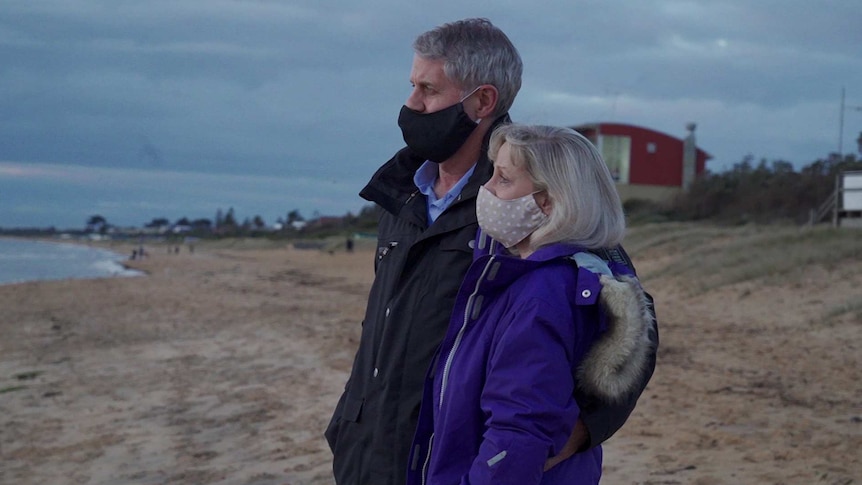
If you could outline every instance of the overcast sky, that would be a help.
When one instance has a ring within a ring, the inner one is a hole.
[[[82,227],[88,217],[97,213],[117,225],[141,225],[156,217],[213,218],[217,210],[233,207],[239,219],[261,215],[268,224],[297,208],[305,217],[354,213],[367,204],[356,195],[375,169],[403,144],[396,116],[410,90],[411,43],[416,35],[446,21],[479,16],[488,18],[507,33],[525,60],[524,83],[511,114],[519,122],[572,125],[600,121],[631,122],[683,138],[686,123],[696,121],[698,146],[713,156],[707,167],[719,172],[746,157],[787,160],[800,167],[838,150],[841,91],[846,86],[843,152],[855,153],[862,119],[862,65],[862,8],[857,0],[738,0],[680,1],[600,0],[464,2],[459,1],[356,0],[2,0],[0,7],[0,227],[31,226]]]

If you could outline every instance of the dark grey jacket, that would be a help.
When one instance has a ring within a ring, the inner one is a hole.
[[[370,292],[360,342],[349,379],[325,434],[334,456],[333,469],[338,485],[401,485],[405,483],[409,449],[417,423],[426,372],[446,331],[454,301],[463,278],[472,261],[472,248],[477,229],[475,202],[479,186],[489,179],[492,171],[487,155],[487,137],[481,157],[472,176],[459,197],[430,227],[427,223],[426,200],[413,183],[414,173],[424,161],[404,148],[377,171],[359,195],[381,207],[374,281]],[[655,354],[641,385],[629,400],[613,407],[591,400],[585,410],[596,415],[595,423],[588,414],[583,416],[591,435],[592,444],[599,444],[616,431],[628,417],[654,369]],[[497,123],[510,122],[506,114]]]

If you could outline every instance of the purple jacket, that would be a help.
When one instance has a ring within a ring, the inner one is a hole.
[[[544,461],[558,453],[566,443],[580,412],[572,394],[579,380],[589,381],[585,388],[598,395],[612,399],[626,391],[629,382],[608,366],[619,366],[619,353],[636,362],[645,351],[642,345],[650,322],[632,321],[637,340],[625,350],[615,344],[598,356],[592,350],[603,336],[616,333],[606,329],[617,320],[598,299],[605,285],[611,281],[586,265],[575,265],[568,257],[585,249],[560,243],[539,249],[526,260],[504,254],[480,234],[475,258],[460,289],[446,336],[429,371],[408,470],[408,485],[597,484],[601,475],[602,455],[601,446],[577,454],[543,474]],[[641,363],[635,362],[630,380],[636,381]]]

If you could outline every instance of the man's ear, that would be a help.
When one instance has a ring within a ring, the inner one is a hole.
[[[482,119],[490,118],[493,114],[496,108],[498,100],[498,90],[492,85],[482,85],[476,93],[476,97],[479,102],[476,113],[476,117]]]

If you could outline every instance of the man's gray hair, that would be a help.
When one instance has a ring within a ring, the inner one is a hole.
[[[521,86],[521,79],[523,67],[519,53],[507,36],[487,19],[479,18],[471,18],[444,24],[418,36],[413,45],[415,53],[426,60],[444,60],[444,72],[449,79],[458,84],[465,95],[470,91],[483,84],[493,85],[498,90],[498,99],[494,117],[508,113]]]
[[[507,124],[496,129],[490,139],[489,158],[494,160],[501,146],[505,143],[510,147],[511,162],[516,166],[523,167],[532,179],[536,191],[546,190],[552,205],[549,219],[530,236],[530,245],[532,250],[551,243],[562,242],[580,245],[588,249],[614,247],[622,242],[625,232],[625,219],[620,199],[611,175],[599,152],[591,142],[572,129],[559,127]]]

